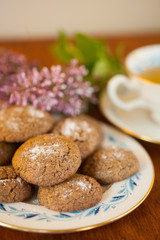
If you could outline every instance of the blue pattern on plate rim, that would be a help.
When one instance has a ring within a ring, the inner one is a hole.
[[[99,213],[106,212],[110,209],[116,209],[116,206],[121,203],[126,201],[138,185],[138,182],[140,179],[141,174],[138,171],[138,173],[123,181],[122,180],[122,184],[120,187],[118,192],[108,201],[106,200],[91,208],[80,211],[68,212],[62,212],[54,214],[48,215],[47,213],[35,211],[28,210],[24,208],[22,208],[18,209],[17,207],[13,207],[13,202],[12,205],[5,203],[4,204],[0,203],[0,213],[2,213],[10,215],[24,219],[33,219],[36,221],[44,221],[42,220],[49,222],[56,220],[63,221],[67,220],[71,220],[83,217],[94,216],[98,214]],[[113,143],[119,146],[127,149],[128,147],[125,143],[120,141],[114,136],[109,132],[105,131],[104,133],[106,138],[113,144]],[[55,213],[54,210],[53,213]]]
[[[91,216],[96,215],[101,212],[105,212],[109,210],[110,208],[115,209],[117,205],[121,203],[126,201],[126,200],[132,193],[137,186],[140,179],[140,173],[137,173],[131,177],[124,181],[123,181],[119,191],[108,201],[103,202],[91,208],[80,211],[68,212],[62,212],[55,214],[51,214],[50,216],[45,213],[41,213],[37,211],[30,211],[26,209],[23,208],[19,209],[9,205],[0,203],[0,213],[4,213],[10,215],[14,215],[14,217],[17,217],[25,219],[34,218],[34,220],[39,221],[46,220],[44,221],[50,222],[56,220],[62,221],[69,220],[77,219],[78,218]]]

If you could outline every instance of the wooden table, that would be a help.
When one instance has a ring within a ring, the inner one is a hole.
[[[155,182],[153,188],[151,192],[145,201],[135,210],[126,216],[117,221],[101,227],[86,231],[82,232],[69,233],[65,234],[50,234],[34,233],[26,232],[0,227],[0,239],[3,240],[26,240],[30,239],[39,240],[65,240],[74,240],[72,239],[81,240],[89,239],[96,240],[156,240],[160,239],[160,145],[145,142],[138,140],[148,152],[152,158],[155,169],[155,175],[156,173]],[[49,47],[53,39],[50,40],[40,40],[20,42],[11,41],[5,42],[0,41],[0,45],[13,50],[26,54],[29,60],[38,59],[42,66],[49,66],[57,61],[52,58],[49,52]],[[136,48],[144,45],[156,43],[160,43],[160,34],[156,35],[136,36],[130,36],[104,37],[107,39],[108,43],[113,50],[118,42],[124,43],[126,47],[125,54],[132,50]],[[94,116],[103,121],[108,123],[97,108],[95,108],[90,114]]]

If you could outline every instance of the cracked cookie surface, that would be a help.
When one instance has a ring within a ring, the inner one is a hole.
[[[28,199],[32,196],[33,192],[33,186],[29,184],[19,177],[17,175],[12,166],[1,166],[0,169],[0,202],[7,202],[5,203],[14,202],[20,202]]]
[[[12,107],[5,109],[0,110],[0,141],[11,142],[21,142],[25,141],[30,138],[38,135],[46,133],[52,129],[53,125],[53,117],[47,112],[40,110],[33,108],[35,107],[29,106],[12,106]]]
[[[38,191],[38,200],[41,205],[43,205],[48,208],[57,211],[76,211],[86,209],[95,205],[99,203],[102,197],[102,189],[99,183],[94,179],[88,176],[87,176],[80,174],[75,174],[74,176],[64,182],[52,187],[40,187]]]
[[[81,172],[88,175],[93,177],[94,178],[102,184],[107,184],[123,180],[129,177],[137,172],[139,168],[139,162],[137,158],[132,152],[125,149],[120,148],[116,147],[113,147],[109,148],[103,148],[98,150],[91,156],[85,161],[81,168]]]
[[[58,134],[66,137],[74,141],[78,146],[79,147],[82,159],[84,159],[94,152],[101,144],[103,139],[103,135],[101,127],[98,121],[89,116],[85,115],[78,115],[80,116],[72,117],[68,117],[63,119],[57,123],[54,127],[52,131],[54,134]]]
[[[21,145],[14,155],[12,162],[14,168],[17,174],[23,179],[27,182],[37,185],[42,186],[51,186],[59,183],[74,175],[78,169],[81,163],[81,159],[80,152],[78,146],[74,142],[67,138],[62,136],[58,136],[51,134],[45,134],[30,139]]]

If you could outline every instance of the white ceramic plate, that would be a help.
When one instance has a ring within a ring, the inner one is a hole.
[[[152,162],[149,156],[145,150],[137,141],[107,125],[102,124],[105,136],[103,144],[104,147],[111,146],[119,146],[130,150],[134,152],[139,160],[140,164],[139,172],[128,179],[112,184],[110,188],[104,192],[102,200],[98,205],[86,210],[74,212],[57,212],[49,210],[44,207],[37,204],[37,200],[33,199],[29,202],[21,203],[6,203],[0,204],[0,225],[11,228],[26,231],[56,233],[62,233],[86,230],[107,224],[116,220],[124,216],[132,211],[141,204],[148,195],[153,185],[154,179],[154,170]]]
[[[138,108],[134,110],[130,111],[125,111],[120,109],[111,103],[107,95],[106,90],[104,90],[101,94],[99,101],[99,106],[101,111],[106,118],[117,127],[123,131],[142,140],[154,143],[160,144],[160,125],[154,122],[151,118],[148,111],[147,110]]]

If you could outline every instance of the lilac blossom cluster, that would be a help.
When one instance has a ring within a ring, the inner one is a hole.
[[[96,86],[92,87],[89,81],[83,79],[88,73],[87,69],[83,65],[78,65],[78,61],[75,59],[70,62],[68,66],[52,66],[50,70],[46,67],[43,67],[39,72],[36,67],[26,71],[20,71],[16,76],[16,81],[12,82],[9,88],[4,85],[3,87],[0,87],[0,91],[7,93],[9,105],[23,105],[32,104],[36,108],[42,109],[47,111],[59,113],[63,113],[67,115],[76,115],[87,110],[88,104],[90,102],[96,105],[97,101],[96,94],[97,90],[98,90]]]
[[[7,93],[11,91],[13,83],[16,82],[17,78],[17,73],[24,71],[26,71],[29,67],[25,55],[16,53],[10,50],[5,50],[7,49],[0,48],[0,107],[2,108],[8,106],[8,95]]]
[[[26,69],[28,65],[27,64],[27,60],[25,56],[26,55],[16,53],[10,50],[5,50],[7,49],[0,48],[0,73],[4,75],[15,74],[17,71]]]

